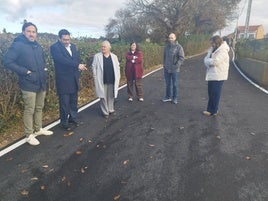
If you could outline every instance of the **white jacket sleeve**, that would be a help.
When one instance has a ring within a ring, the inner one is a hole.
[[[212,53],[212,49],[211,47],[208,51],[208,52],[205,58],[204,59],[204,63],[207,68],[208,68],[213,65],[213,59],[211,58],[210,57]]]

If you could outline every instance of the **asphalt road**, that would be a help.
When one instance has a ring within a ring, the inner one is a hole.
[[[121,89],[115,105],[116,115],[111,117],[107,120],[101,117],[98,103],[79,113],[79,119],[83,124],[68,134],[57,126],[53,128],[55,135],[48,137],[39,136],[41,143],[37,148],[26,144],[0,158],[0,201],[138,201],[268,201],[268,118],[267,95],[250,84],[231,65],[229,80],[224,83],[219,115],[215,117],[208,117],[201,115],[207,104],[207,84],[204,80],[205,72],[202,56],[186,60],[180,74],[179,87],[179,104],[162,103],[161,99],[164,95],[165,87],[162,69],[143,79],[146,100],[142,103],[135,100],[132,104],[127,101],[126,88]]]

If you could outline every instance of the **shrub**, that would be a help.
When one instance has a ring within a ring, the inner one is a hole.
[[[3,67],[2,60],[3,56],[17,34],[4,33],[0,35],[0,98],[0,135],[11,126],[10,121],[13,120],[20,122],[22,121],[23,102],[17,82],[17,76],[13,73]],[[93,79],[91,68],[90,68],[94,54],[100,51],[101,41],[96,39],[80,37],[81,38],[73,38],[71,43],[75,43],[80,54],[82,62],[87,64],[88,70],[82,72],[80,80],[79,102],[79,106],[86,104],[95,98],[94,96]],[[49,71],[48,86],[47,93],[45,101],[44,116],[46,123],[53,121],[58,117],[58,98],[56,93],[54,69],[53,62],[49,51],[50,45],[57,41],[58,37],[52,34],[41,34],[38,35],[38,41],[44,49],[45,57]],[[144,56],[144,68],[145,70],[162,63],[163,46],[147,42],[145,42],[140,44],[140,48]],[[189,36],[188,38],[184,38],[180,41],[185,51],[186,55],[191,55],[202,52],[203,50],[207,48],[208,42],[208,36]],[[125,59],[125,55],[129,48],[129,44],[124,42],[112,43],[112,52],[117,55],[120,63],[122,79],[121,78],[121,83],[125,83],[124,69],[126,60]],[[50,114],[54,112],[54,116]]]

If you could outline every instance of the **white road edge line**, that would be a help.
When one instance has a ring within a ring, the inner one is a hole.
[[[257,88],[264,92],[264,93],[268,94],[268,91],[262,87],[258,85],[255,83],[244,74],[238,67],[234,61],[235,55],[235,54],[232,48],[230,49],[232,50],[234,57],[233,55],[232,61],[234,65],[237,70],[246,80]],[[22,145],[27,142],[25,138],[15,143],[0,151],[0,157],[4,155]],[[98,98],[86,105],[79,108],[78,112],[80,112],[86,109],[92,105],[98,102],[99,100],[99,98]],[[58,120],[54,122],[43,128],[45,129],[49,129],[57,125],[60,121]],[[143,76],[143,78],[149,76],[149,75],[154,73],[163,68],[164,67],[159,67],[159,68]],[[125,87],[126,87],[126,84],[125,84],[121,86],[120,85],[119,90],[120,90]],[[193,56],[189,57],[187,58],[190,58],[195,57]],[[197,56],[199,55],[194,55]]]
[[[232,50],[234,57],[233,55],[232,61],[235,67],[240,74],[251,84],[265,93],[268,94],[268,91],[254,82],[241,71],[234,61],[235,55],[233,48],[230,49]]]
[[[1,157],[13,150],[26,143],[26,138],[24,138],[20,140],[0,151],[0,157]],[[98,102],[100,99],[98,98],[93,101],[83,106],[78,109],[78,112],[80,112],[84,110]],[[59,119],[54,122],[50,124],[43,128],[48,130],[60,123],[60,121]],[[143,76],[144,77],[146,77],[155,72],[161,69],[162,67],[159,68]],[[119,90],[120,90],[125,87],[126,87],[126,84],[125,84],[121,86],[120,85]]]

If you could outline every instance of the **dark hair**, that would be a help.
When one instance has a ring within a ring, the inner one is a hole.
[[[132,49],[131,51],[131,45],[135,43],[136,45],[136,51],[140,51],[139,46],[135,41],[132,41],[130,44],[129,52],[130,51],[131,53]]]
[[[24,23],[22,27],[22,31],[25,31],[26,28],[30,26],[34,26],[36,30],[37,33],[37,29],[36,25],[31,22],[27,22],[25,23]]]
[[[224,41],[229,45],[230,41],[230,39],[226,36],[225,36],[221,39]]]
[[[213,50],[215,50],[221,45],[223,41],[221,37],[218,35],[214,36],[209,40],[215,44],[215,49]]]
[[[64,29],[63,29],[61,30],[60,30],[58,34],[59,38],[63,37],[61,36],[64,35],[70,35],[70,32],[68,30]]]

